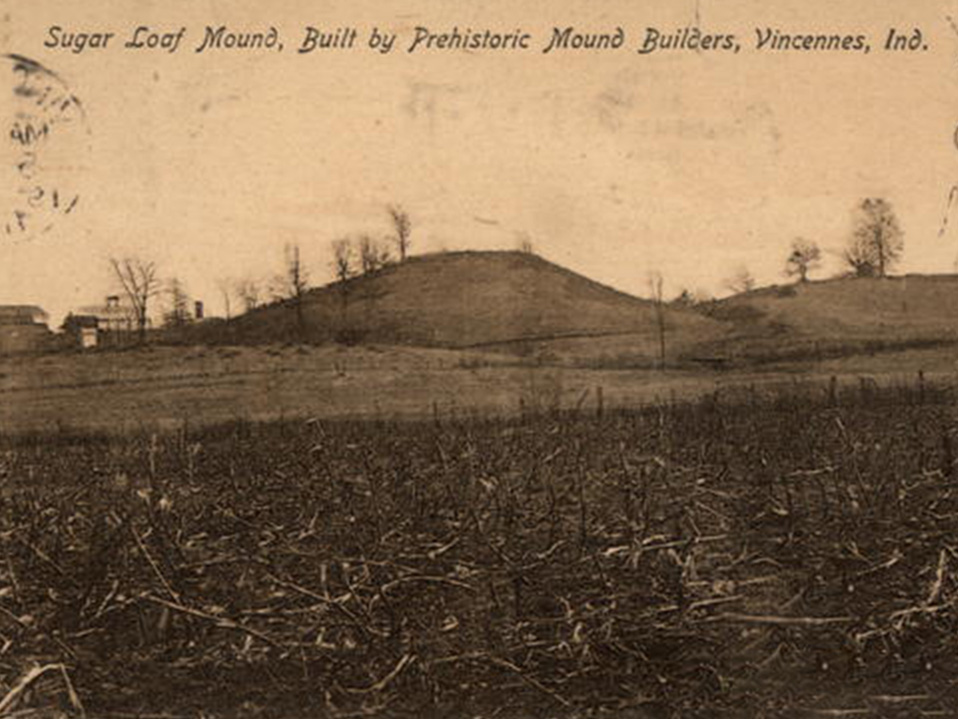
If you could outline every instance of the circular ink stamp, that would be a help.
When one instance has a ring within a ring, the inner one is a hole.
[[[6,95],[0,102],[0,120],[5,135],[0,139],[0,219],[0,243],[27,241],[41,236],[78,211],[81,200],[81,184],[90,150],[90,133],[83,107],[62,78],[37,62],[18,55],[0,56],[0,95]]]

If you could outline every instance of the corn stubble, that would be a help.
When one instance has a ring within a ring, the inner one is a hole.
[[[920,389],[870,387],[868,393],[799,391],[719,397],[625,412],[546,412],[514,418],[403,423],[244,422],[171,434],[119,438],[57,434],[3,439],[0,467],[0,716],[459,716],[947,716],[958,707],[953,679],[958,669],[958,501],[952,445],[955,416],[949,392],[923,384]]]

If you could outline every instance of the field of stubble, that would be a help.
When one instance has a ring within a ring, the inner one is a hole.
[[[524,417],[399,423],[310,421],[240,422],[188,432],[115,437],[54,433],[0,440],[0,717],[119,717],[584,716],[641,717],[954,716],[958,706],[958,494],[954,450],[956,419],[950,392],[927,386],[838,392],[815,391],[718,397],[633,411],[530,414]]]

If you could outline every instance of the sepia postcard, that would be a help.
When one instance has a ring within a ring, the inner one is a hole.
[[[949,717],[958,710],[958,1],[686,0],[449,1],[0,0],[0,717],[154,719],[257,717],[610,717]]]

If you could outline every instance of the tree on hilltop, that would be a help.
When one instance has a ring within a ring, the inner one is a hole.
[[[340,238],[332,242],[333,256],[333,267],[339,286],[341,301],[342,312],[344,316],[347,308],[349,286],[348,281],[354,274],[353,265],[354,253],[352,244],[348,238]]]
[[[799,282],[807,282],[809,272],[820,267],[821,251],[816,243],[797,237],[792,243],[790,253],[786,261],[785,272],[787,276],[797,277]]]
[[[903,234],[891,204],[883,198],[866,198],[859,205],[853,234],[843,254],[843,259],[855,275],[861,277],[885,277],[890,268],[901,259],[903,252]]]
[[[407,257],[411,243],[411,221],[408,213],[400,205],[392,205],[387,208],[394,227],[394,234],[393,238],[397,248],[400,262],[405,261]]]
[[[303,266],[300,255],[300,249],[298,244],[289,244],[284,247],[285,271],[282,280],[285,298],[290,300],[295,308],[298,332],[302,333],[305,329],[304,310],[304,296],[309,288],[308,272]]]
[[[357,249],[361,268],[363,274],[368,274],[376,271],[388,265],[390,261],[390,257],[388,248],[368,234],[363,234],[358,238]]]
[[[245,312],[249,312],[259,306],[261,302],[262,294],[260,283],[251,277],[247,277],[237,281],[235,285],[235,292],[242,305]]]

